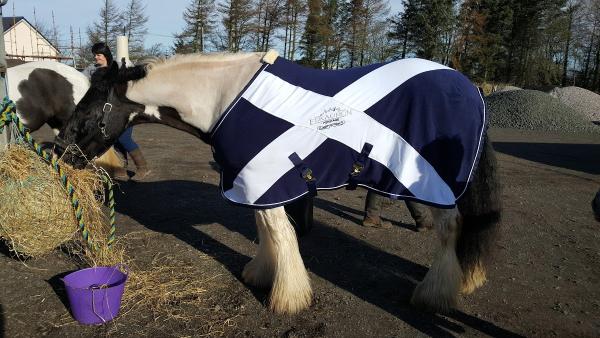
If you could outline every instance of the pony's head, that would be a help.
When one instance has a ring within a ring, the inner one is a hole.
[[[62,157],[64,161],[78,168],[83,168],[89,160],[103,153],[116,142],[118,138],[127,127],[133,114],[144,111],[144,106],[129,100],[125,96],[127,88],[127,80],[132,80],[140,77],[139,72],[133,76],[126,73],[124,68],[120,70],[114,61],[109,67],[99,69],[93,74],[91,86],[76,107],[70,119],[66,123],[55,140],[55,152]]]

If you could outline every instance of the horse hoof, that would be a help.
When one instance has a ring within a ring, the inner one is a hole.
[[[272,283],[273,276],[273,272],[265,271],[265,267],[261,268],[260,265],[264,265],[255,258],[248,263],[247,263],[243,270],[242,274],[242,278],[245,283],[252,286],[260,288],[267,288],[271,287]]]
[[[416,224],[416,230],[419,232],[425,232],[433,229],[433,225],[432,223],[418,222]]]
[[[269,302],[269,309],[277,314],[284,314],[291,315],[296,314],[303,310],[307,309],[312,304],[312,289],[309,287],[297,290],[292,294],[287,294],[281,293],[276,290],[272,290]]]
[[[451,309],[456,307],[456,297],[436,297],[432,296],[432,292],[425,287],[423,283],[419,283],[416,287],[411,298],[411,305],[420,310],[433,313],[448,313]]]
[[[370,218],[365,218],[365,220],[363,220],[362,225],[365,227],[388,229],[392,228],[392,223],[388,221],[385,221],[380,218],[376,219]]]

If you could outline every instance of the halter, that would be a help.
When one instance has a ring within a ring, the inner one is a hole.
[[[109,118],[109,114],[112,110],[113,106],[114,105],[109,102],[111,98],[114,94],[114,90],[111,86],[107,99],[107,100],[104,104],[102,110],[102,120],[98,123],[98,127],[99,127],[104,139],[107,140],[111,137],[106,133],[106,126]]]

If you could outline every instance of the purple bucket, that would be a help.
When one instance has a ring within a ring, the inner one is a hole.
[[[63,280],[73,316],[79,323],[88,325],[101,324],[108,322],[117,316],[119,312],[121,300],[124,290],[125,283],[127,279],[127,273],[121,272],[120,265],[112,267],[96,267],[79,270],[65,276]]]

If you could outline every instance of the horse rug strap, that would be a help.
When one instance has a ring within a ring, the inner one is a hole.
[[[392,198],[416,200],[439,207],[452,207],[465,190],[480,152],[485,123],[485,107],[479,91],[464,75],[443,65],[420,59],[409,59],[337,71],[309,69],[277,57],[274,63],[264,65],[220,119],[210,135],[217,162],[221,167],[221,189],[224,197],[234,203],[257,208],[267,208],[283,205],[319,189],[363,186]]]

